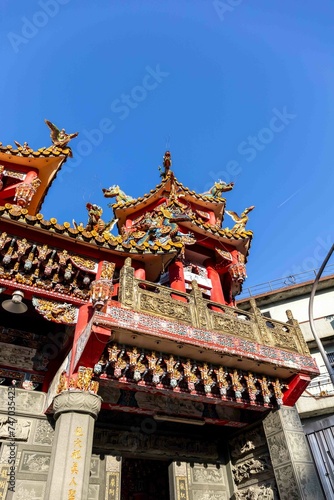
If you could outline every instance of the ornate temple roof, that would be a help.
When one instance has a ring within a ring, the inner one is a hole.
[[[189,189],[176,179],[171,169],[171,152],[166,152],[164,158],[164,170],[160,168],[162,181],[148,193],[135,199],[127,195],[116,184],[103,191],[105,198],[116,198],[116,202],[110,204],[114,213],[114,219],[105,223],[102,218],[103,209],[95,204],[87,203],[88,221],[87,225],[65,222],[60,224],[56,218],[45,219],[39,210],[49,188],[66,159],[73,155],[68,144],[78,133],[67,134],[64,129],[60,130],[52,123],[45,120],[51,132],[52,145],[34,151],[26,142],[22,145],[15,141],[17,147],[0,145],[0,217],[9,222],[16,222],[23,228],[25,226],[70,240],[87,245],[92,245],[124,257],[137,255],[140,259],[149,260],[156,255],[166,254],[172,257],[184,252],[185,246],[203,242],[207,245],[209,240],[211,251],[225,250],[224,245],[235,248],[247,258],[252,235],[251,231],[245,229],[248,218],[245,214],[248,209],[239,217],[233,212],[236,223],[231,229],[221,227],[224,216],[226,201],[222,194],[233,189],[233,183],[227,184],[222,181],[215,182],[210,190],[199,194]],[[111,234],[112,227],[117,224],[119,235]],[[6,227],[6,232],[11,233],[10,228]]]
[[[71,227],[70,222],[58,223],[57,218],[45,219],[43,214],[30,215],[27,209],[22,208],[15,205],[7,204],[4,206],[0,206],[0,217],[23,223],[33,227],[42,229],[81,241],[88,242],[97,246],[128,253],[161,253],[161,251],[176,251],[182,247],[182,243],[180,242],[169,240],[164,244],[157,242],[153,245],[143,245],[136,243],[126,243],[121,235],[116,236],[108,232],[100,233],[93,229],[88,231],[84,226]],[[229,229],[220,229],[195,218],[192,222],[207,232],[218,238],[223,238],[229,241],[248,240],[252,238],[253,232],[247,230],[235,232]]]
[[[10,145],[5,146],[0,142],[0,204],[16,202],[17,205],[27,208],[29,214],[34,215],[38,212],[47,193],[59,170],[68,157],[72,157],[72,152],[68,144],[71,139],[77,136],[77,133],[73,134],[66,134],[64,129],[60,130],[53,124],[49,121],[45,120],[51,131],[52,146],[44,147],[34,150],[26,142],[22,145],[15,140],[16,149]]]
[[[35,151],[26,144],[25,146],[20,145],[17,142],[17,147],[16,149],[11,145],[4,146],[0,141],[0,154],[12,155],[17,157],[30,158],[38,158],[42,157],[46,158],[55,157],[61,156],[72,157],[72,152],[70,147],[64,147],[64,148],[53,145],[53,146],[39,148],[39,149]],[[20,161],[16,158],[16,162]]]
[[[175,178],[174,174],[170,171],[168,175],[153,189],[148,193],[135,199],[127,195],[116,185],[112,186],[108,189],[103,190],[105,198],[116,197],[116,202],[111,205],[115,214],[119,221],[117,225],[121,226],[129,214],[145,209],[149,205],[157,201],[162,197],[172,197],[181,198],[186,201],[195,203],[200,207],[211,210],[215,213],[216,217],[221,219],[225,210],[226,199],[219,195],[224,191],[218,191],[218,194],[211,194],[209,191],[201,194],[196,193],[185,186]],[[222,189],[226,188],[225,183],[220,183]],[[212,189],[221,182],[220,181],[214,185]]]

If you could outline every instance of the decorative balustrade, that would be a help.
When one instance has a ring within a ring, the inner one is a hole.
[[[192,289],[190,293],[183,293],[168,287],[134,278],[134,270],[131,266],[131,259],[127,259],[120,274],[119,300],[122,305],[139,312],[153,313],[155,315],[189,324],[192,326],[228,334],[261,344],[299,353],[305,355],[310,355],[309,351],[297,321],[293,318],[291,312],[287,311],[288,322],[285,323],[270,319],[262,315],[260,311],[256,306],[254,299],[251,299],[252,312],[246,312],[242,310],[217,303],[204,298],[196,281],[192,281]]]

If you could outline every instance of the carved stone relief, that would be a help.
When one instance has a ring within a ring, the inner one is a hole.
[[[121,462],[121,457],[117,457],[111,456],[107,455],[109,456],[106,456],[106,471],[111,472],[120,472],[121,468],[122,460]]]
[[[120,482],[122,461],[121,457],[117,457],[106,455],[106,481],[105,500],[120,500]]]
[[[295,408],[283,407],[282,407],[280,411],[281,411],[282,418],[284,421],[284,429],[287,430],[298,430],[303,431],[302,426],[299,415],[298,414]]]
[[[281,500],[292,500],[303,499],[311,500],[324,498],[319,481],[302,428],[299,416],[295,408],[283,407],[278,411],[266,417],[263,423],[267,438],[270,453],[280,497]]]
[[[189,400],[173,399],[167,396],[160,396],[153,394],[141,392],[136,392],[135,397],[139,407],[155,411],[159,410],[163,411],[167,413],[191,416],[202,416],[204,408],[204,403]]]
[[[50,466],[51,452],[47,452],[33,451],[23,450],[22,453],[19,469],[20,472],[28,473],[47,474]]]
[[[270,460],[269,455],[265,455],[255,458],[250,458],[243,462],[234,466],[232,469],[234,477],[234,481],[235,481],[237,485],[253,476],[265,471],[271,470]]]
[[[99,500],[99,492],[100,486],[96,484],[89,484],[88,489],[88,495],[87,500]]]
[[[218,467],[212,464],[204,464],[197,463],[193,464],[187,464],[187,472],[189,496],[192,500],[221,500],[229,498],[229,487],[226,478],[225,466],[222,465]]]
[[[1,465],[0,466],[0,498],[4,500],[6,497],[7,492],[9,484],[9,481],[7,481],[8,477],[10,474],[10,468],[9,463],[7,466]]]
[[[295,338],[291,336],[291,332],[286,332],[280,328],[280,329],[276,330],[275,328],[272,332],[273,337],[274,341],[274,345],[277,347],[287,348],[293,351],[299,352],[298,351],[298,349],[296,345]]]
[[[48,420],[38,420],[36,426],[36,428],[34,438],[34,444],[48,445],[51,446],[53,442],[54,434],[54,430]]]
[[[100,410],[101,406],[101,397],[97,395],[86,392],[76,391],[63,391],[54,398],[53,407],[55,414],[55,419],[63,412],[69,411],[81,413],[86,413],[90,414],[96,418]]]
[[[17,346],[6,343],[0,343],[0,364],[7,366],[14,367],[24,368],[28,370],[33,370],[34,363],[32,359],[33,359],[36,352],[36,349],[21,346]]]
[[[192,495],[193,493],[193,500],[227,500],[227,496],[226,492],[207,491],[197,490],[193,490]]]
[[[275,473],[277,485],[280,493],[280,500],[300,500],[300,496],[296,482],[291,464],[289,464],[282,467],[275,469]]]
[[[278,493],[275,484],[269,483],[264,484],[251,486],[241,491],[236,492],[235,496],[236,500],[278,500]]]
[[[98,478],[100,473],[100,461],[101,463],[99,456],[93,456],[91,457],[90,470],[90,478]]]
[[[15,490],[15,499],[20,500],[44,500],[44,494],[46,483],[41,481],[17,480]]]
[[[30,415],[37,414],[43,414],[45,397],[45,393],[37,392],[27,391],[23,389],[15,389],[15,409],[16,413],[26,413]],[[0,385],[0,410],[7,412],[8,408],[8,391],[6,386],[1,387]]]
[[[318,478],[313,464],[296,464],[296,473],[301,489],[303,495],[303,499],[308,500],[323,500],[323,495],[321,490],[319,484]]]
[[[214,483],[220,483],[224,484],[224,477],[223,470],[211,465],[207,465],[207,467],[199,466],[201,467],[195,465],[191,470],[192,483],[199,483],[203,484]]]
[[[223,332],[230,333],[235,335],[235,332],[238,332],[238,335],[252,340],[256,340],[253,329],[252,324],[250,324],[245,320],[237,320],[233,318],[220,314],[216,313],[212,313],[213,319],[213,328],[216,330],[222,330]]]
[[[28,441],[29,436],[31,429],[32,421],[27,419],[19,418],[14,419],[11,417],[0,415],[0,439],[12,440],[17,441]]]
[[[1,453],[0,464],[8,465],[10,459],[13,459],[13,453],[11,453],[12,448],[8,445],[3,445],[1,448]],[[15,454],[15,465],[17,466],[20,460],[21,454],[21,450],[20,452],[18,448],[16,445]]]
[[[278,412],[270,412],[263,422],[264,429],[267,436],[268,436],[281,430],[282,430],[282,424]]]
[[[305,462],[312,462],[312,459],[304,433],[300,433],[292,432],[288,431],[286,434],[286,438],[288,442],[292,457],[293,460]]]
[[[236,459],[251,452],[255,449],[263,445],[265,441],[265,437],[261,429],[257,429],[248,432],[237,437],[230,441],[231,456]]]
[[[272,463],[274,467],[279,466],[289,461],[290,459],[289,451],[287,445],[285,437],[283,433],[279,433],[275,435],[268,438],[268,444],[270,451]]]
[[[271,500],[279,498],[275,492],[276,484],[273,470],[266,439],[262,427],[258,427],[245,433],[239,435],[229,442],[230,452],[233,464],[232,471],[235,483],[237,487],[236,498],[238,500],[266,499]]]

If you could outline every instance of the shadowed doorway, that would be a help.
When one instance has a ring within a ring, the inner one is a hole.
[[[169,462],[156,460],[132,459],[122,458],[121,488],[121,500],[170,500],[169,489],[168,470]]]

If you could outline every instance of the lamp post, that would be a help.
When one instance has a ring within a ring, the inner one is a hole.
[[[313,306],[314,298],[316,290],[319,280],[326,265],[334,250],[334,243],[328,253],[324,261],[317,274],[314,282],[312,287],[310,299],[309,304],[309,319],[311,331],[313,335],[328,372],[332,383],[334,386],[334,371],[328,359],[327,354],[320,339],[317,334],[314,321],[313,314]]]

